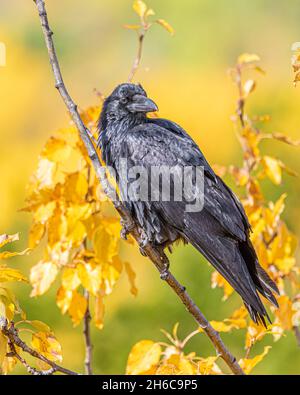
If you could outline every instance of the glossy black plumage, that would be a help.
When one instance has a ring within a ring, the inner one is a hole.
[[[149,99],[141,86],[132,84],[122,84],[116,88],[112,94],[105,101],[99,121],[99,144],[104,162],[118,171],[120,158],[127,158],[129,167],[139,165],[149,169],[152,165],[185,166],[204,166],[204,209],[198,212],[185,212],[185,202],[171,201],[127,201],[126,203],[131,212],[152,242],[163,245],[168,245],[179,239],[190,243],[207,258],[207,259],[233,287],[241,296],[253,320],[265,324],[264,316],[269,316],[257,292],[277,306],[276,300],[272,292],[278,292],[276,285],[259,264],[256,254],[249,238],[250,226],[243,208],[238,199],[225,183],[215,174],[197,145],[185,131],[175,123],[164,119],[148,118],[145,113],[156,110],[156,105]],[[122,177],[117,172],[117,180],[122,194]]]

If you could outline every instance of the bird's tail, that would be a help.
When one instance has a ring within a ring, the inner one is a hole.
[[[190,242],[199,250],[240,295],[253,321],[257,324],[261,324],[267,327],[265,317],[271,324],[271,321],[266,309],[259,295],[259,293],[276,306],[279,306],[272,292],[278,293],[278,289],[276,285],[264,270],[259,264],[254,250],[250,241],[238,243],[228,238],[215,239],[216,248],[211,249],[209,244],[203,242],[203,238],[196,239],[196,235],[191,232],[189,228],[186,233]]]
[[[273,293],[280,294],[277,286],[264,269],[259,264],[257,256],[250,240],[246,240],[248,241],[241,243],[239,248],[247,267],[257,291],[276,307],[279,308],[278,303]],[[263,315],[260,314],[255,308],[244,301],[246,307],[250,315],[254,322],[263,324],[266,328],[266,323]],[[270,323],[272,323],[265,309],[265,315]]]

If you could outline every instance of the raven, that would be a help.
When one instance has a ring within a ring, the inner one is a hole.
[[[103,161],[114,170],[117,183],[122,197],[122,191],[125,180],[120,168],[120,158],[126,158],[129,167],[141,166],[149,172],[152,166],[201,166],[204,170],[204,204],[202,210],[197,212],[186,212],[184,202],[171,200],[141,201],[134,199],[124,202],[135,220],[146,234],[147,239],[159,247],[169,246],[179,240],[192,244],[230,284],[240,295],[253,321],[265,325],[265,316],[270,321],[268,314],[259,296],[258,292],[278,308],[278,304],[272,292],[279,293],[277,286],[260,265],[249,235],[251,230],[247,217],[241,203],[228,186],[216,175],[199,148],[186,131],[174,122],[164,119],[147,117],[147,113],[157,111],[157,106],[148,96],[140,84],[123,83],[117,87],[105,101],[98,121],[99,136],[98,141]]]

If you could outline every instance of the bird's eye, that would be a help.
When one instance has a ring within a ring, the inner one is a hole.
[[[120,101],[122,104],[126,104],[128,101],[126,97],[122,97],[120,100]]]

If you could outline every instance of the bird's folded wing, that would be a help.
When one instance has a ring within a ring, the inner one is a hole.
[[[233,237],[239,240],[245,240],[250,227],[248,221],[241,204],[232,192],[213,171],[207,162],[204,156],[193,140],[181,129],[182,133],[176,133],[166,128],[151,122],[151,123],[137,126],[128,133],[124,142],[121,155],[126,157],[132,166],[134,165],[143,166],[150,169],[151,166],[202,166],[204,169],[204,188],[205,210],[209,212],[219,223],[221,227]],[[160,202],[161,209],[174,211],[174,207],[166,202]],[[176,209],[180,210],[181,203],[179,201]]]

